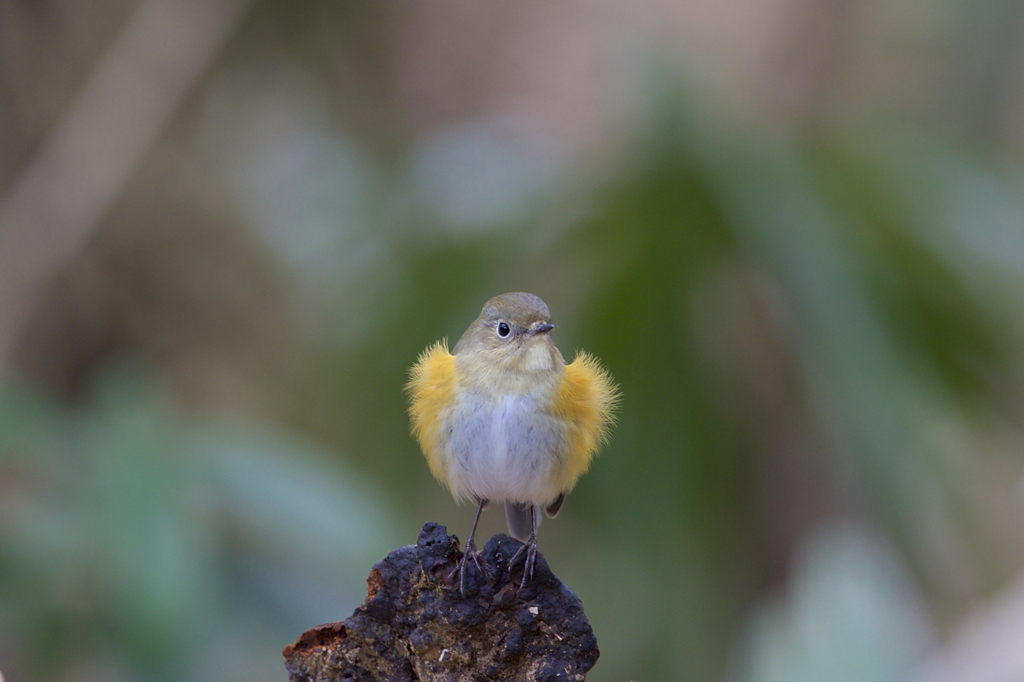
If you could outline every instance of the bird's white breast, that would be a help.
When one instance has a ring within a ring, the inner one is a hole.
[[[559,493],[554,484],[554,474],[560,464],[566,450],[566,435],[564,422],[552,414],[542,402],[530,394],[497,394],[479,391],[468,391],[459,395],[440,432],[438,451],[447,460],[450,488],[457,499],[482,499],[543,504],[553,501]]]

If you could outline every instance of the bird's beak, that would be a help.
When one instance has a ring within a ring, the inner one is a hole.
[[[541,323],[531,326],[529,332],[532,335],[548,332],[554,328],[554,325],[550,323]]]

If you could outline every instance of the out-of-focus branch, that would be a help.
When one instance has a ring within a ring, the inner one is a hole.
[[[251,0],[144,0],[87,80],[80,95],[0,203],[0,377],[8,371],[12,344],[49,279],[85,243],[191,87],[244,14]]]

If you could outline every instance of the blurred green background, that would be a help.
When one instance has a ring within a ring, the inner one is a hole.
[[[586,606],[603,655],[589,679],[752,682],[1024,680],[1024,310],[1024,4],[997,0],[900,3],[799,0],[684,2],[397,0],[103,0],[0,1],[0,669],[7,680],[285,680],[280,649],[310,625],[344,619],[363,598],[370,565],[435,519],[464,539],[475,510],[457,506],[432,478],[408,430],[403,383],[419,351],[443,336],[454,342],[493,294],[529,290],[549,303],[563,355],[583,348],[599,356],[622,386],[623,402],[613,440],[540,536],[540,551]],[[501,513],[485,514],[480,538],[504,530]]]

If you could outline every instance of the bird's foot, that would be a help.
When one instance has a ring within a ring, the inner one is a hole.
[[[530,537],[526,543],[522,545],[509,562],[509,570],[512,567],[521,554],[525,552],[525,556],[523,570],[523,576],[519,588],[519,592],[524,589],[528,580],[532,581],[537,552],[537,544],[536,533],[530,535]]]
[[[464,587],[465,579],[465,574],[468,561],[471,557],[479,572],[483,573],[478,557],[480,552],[476,549],[474,541],[471,538],[466,544],[465,551],[459,565],[459,586],[460,594],[465,598],[465,591]]]

